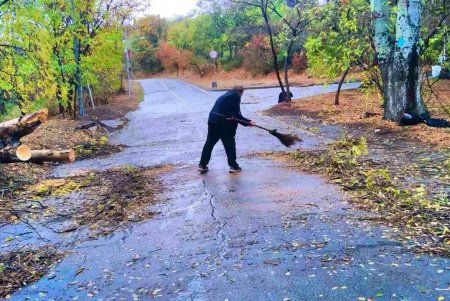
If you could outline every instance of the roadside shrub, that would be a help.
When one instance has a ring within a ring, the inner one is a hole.
[[[294,53],[291,60],[292,66],[292,70],[295,72],[293,73],[299,74],[303,73],[307,68],[308,64],[306,53],[303,51],[299,51],[301,52]]]
[[[201,77],[202,77],[212,70],[214,69],[214,65],[207,59],[199,56],[191,56],[190,61],[190,66],[192,71],[196,73]]]
[[[81,67],[83,71],[83,87],[86,88],[87,84],[90,84],[94,98],[100,105],[108,102],[113,94],[117,92],[121,86],[121,76],[123,69],[123,55],[122,32],[114,29],[105,29],[98,33],[92,42],[91,55],[82,58],[81,63]]]
[[[253,36],[249,42],[246,45],[239,53],[243,58],[243,63],[242,65],[245,70],[253,75],[260,74],[266,74],[272,71],[273,67],[271,62],[272,60],[269,43],[267,37],[263,34],[258,34]]]
[[[135,50],[133,53],[131,61],[132,61],[132,67],[133,71],[143,72],[150,73],[155,73],[162,72],[163,68],[160,61],[157,59],[156,54],[157,49],[147,40],[139,40],[132,46]]]
[[[243,57],[239,55],[236,56],[230,59],[225,60],[221,60],[220,62],[224,71],[229,71],[240,68],[242,66],[243,62]]]

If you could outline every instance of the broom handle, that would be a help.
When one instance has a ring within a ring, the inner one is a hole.
[[[213,114],[227,118],[231,118],[233,120],[247,124],[250,124],[250,122],[233,117],[228,117],[225,115],[218,113],[213,112]],[[253,125],[253,126],[267,131],[269,132],[273,132],[273,130],[268,129],[264,127],[260,126],[256,124]]]

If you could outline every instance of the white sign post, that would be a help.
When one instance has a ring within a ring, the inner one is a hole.
[[[216,61],[218,57],[218,52],[214,50],[211,50],[209,54],[214,63],[215,67],[215,71],[217,72],[217,61]]]
[[[218,56],[218,52],[214,50],[211,50],[209,53],[210,58],[213,60],[215,67],[215,73],[217,73],[218,69],[217,65],[217,61],[216,61]],[[213,89],[217,88],[217,82],[215,81],[212,82],[212,87]]]

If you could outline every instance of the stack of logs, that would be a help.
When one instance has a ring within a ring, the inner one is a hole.
[[[28,162],[39,163],[51,161],[52,162],[73,162],[76,157],[75,152],[73,149],[61,151],[51,150],[31,150],[29,146],[20,143],[21,138],[35,131],[41,124],[47,120],[48,116],[48,110],[44,109],[28,115],[1,123],[0,124],[0,163],[11,163]]]

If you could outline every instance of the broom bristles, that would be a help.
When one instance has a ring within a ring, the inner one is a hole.
[[[272,135],[279,139],[280,142],[287,147],[290,147],[298,142],[302,142],[303,140],[297,136],[292,134],[283,134],[279,133],[275,130],[270,132]]]

